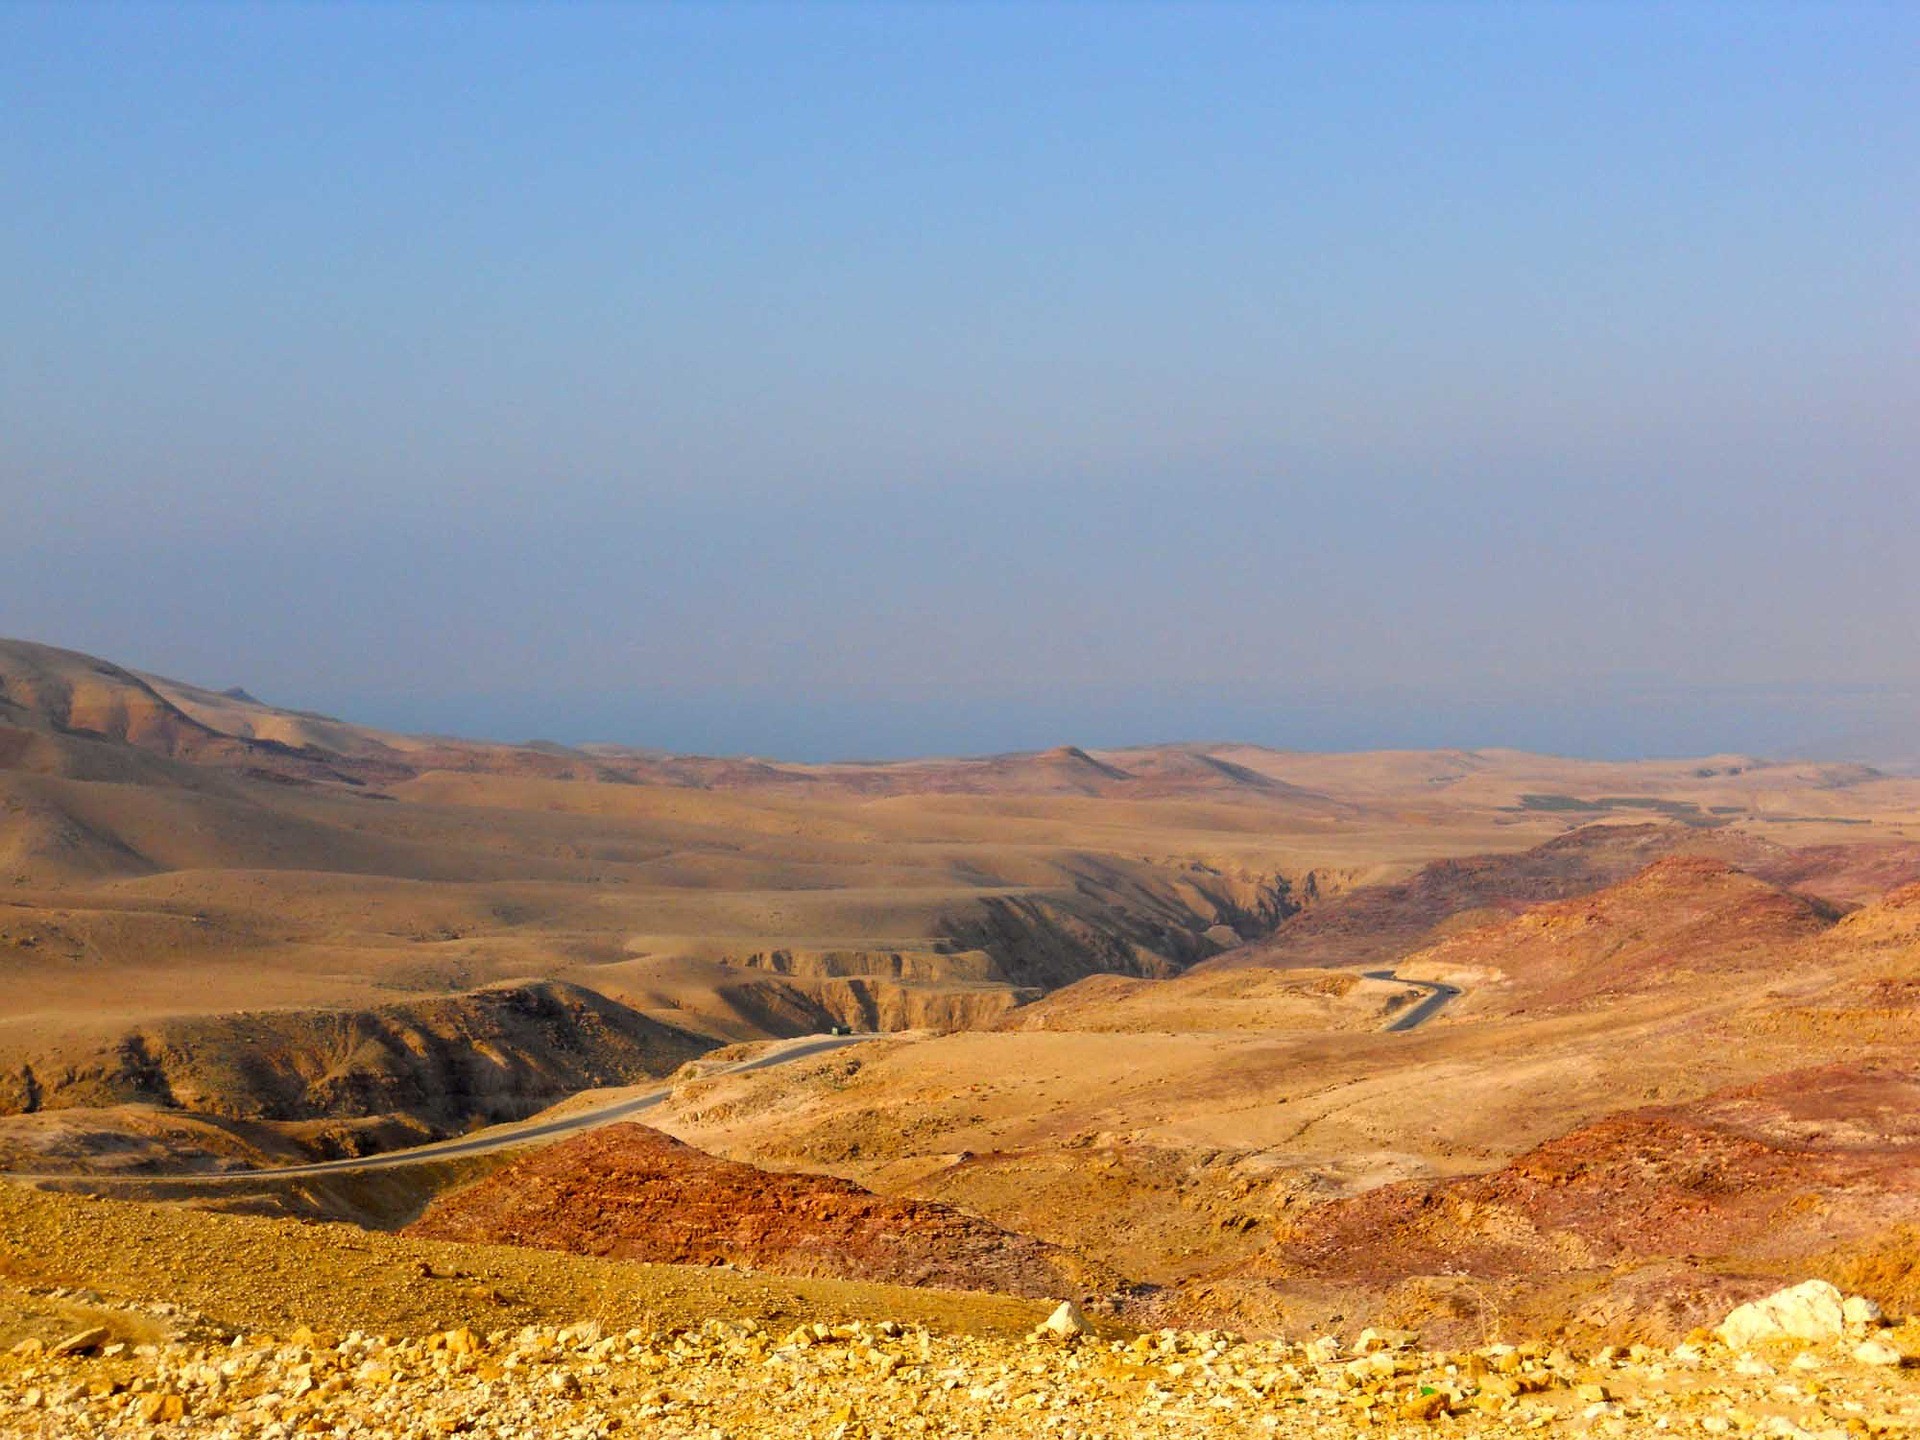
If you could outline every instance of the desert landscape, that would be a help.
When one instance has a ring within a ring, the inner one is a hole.
[[[123,1211],[205,1228],[323,1223],[327,1254],[452,1241],[451,1275],[491,1275],[522,1251],[592,1262],[607,1327],[630,1328],[695,1282],[735,1321],[914,1324],[1012,1341],[1064,1300],[1099,1333],[1314,1338],[1405,1332],[1436,1348],[1544,1341],[1580,1352],[1698,1344],[1735,1306],[1813,1279],[1895,1315],[1920,1308],[1920,983],[1920,781],[1866,767],[1723,757],[1611,764],[1490,750],[1328,755],[1197,745],[858,765],[810,765],[394,736],[19,640],[1,644],[0,1153],[9,1172],[7,1284],[23,1306],[6,1346],[54,1345],[74,1273],[68,1244],[37,1245],[33,1226],[88,1236]],[[247,1324],[406,1328],[458,1318],[477,1335],[588,1319],[507,1283],[434,1285],[425,1297],[278,1305]],[[242,1320],[233,1285],[132,1244],[84,1282],[97,1307],[162,1302]]]
[[[1913,205],[1920,6],[1869,1],[1310,3],[408,3],[0,3],[0,1436],[0,1440],[1168,1440],[1555,1437],[1920,1438],[1920,377]]]

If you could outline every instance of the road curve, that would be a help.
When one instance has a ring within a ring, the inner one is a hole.
[[[1417,987],[1428,992],[1425,998],[1383,1028],[1389,1033],[1411,1030],[1431,1019],[1447,1004],[1462,993],[1459,987],[1437,982],[1415,980],[1399,976],[1391,969],[1364,972],[1364,977]]]
[[[211,1172],[172,1172],[104,1175],[92,1173],[49,1175],[16,1172],[6,1177],[30,1183],[121,1184],[148,1186],[173,1184],[194,1186],[368,1173],[494,1152],[609,1124],[659,1106],[672,1096],[675,1086],[668,1086],[538,1123],[514,1122],[456,1138],[377,1155],[290,1166]],[[709,1072],[708,1076],[730,1075],[769,1068],[878,1038],[870,1033],[847,1036],[819,1036],[804,1043]]]

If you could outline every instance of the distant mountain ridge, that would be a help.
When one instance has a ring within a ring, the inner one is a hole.
[[[1384,803],[1398,813],[1439,802],[1566,811],[1570,825],[1618,811],[1624,823],[1652,810],[1710,826],[1722,815],[1757,814],[1783,794],[1867,784],[1886,778],[1866,765],[1769,761],[1738,755],[1622,762],[1570,759],[1497,748],[1332,753],[1289,751],[1242,743],[1172,743],[1092,750],[1069,744],[1041,751],[872,762],[797,763],[757,757],[679,754],[637,745],[490,742],[391,732],[314,712],[267,705],[241,686],[215,690],[37,642],[0,639],[0,769],[125,779],[152,759],[294,784],[379,789],[437,773],[852,797],[953,796],[1222,801],[1287,810],[1297,817],[1347,821]]]
[[[397,734],[319,714],[268,705],[238,686],[220,690],[129,669],[83,653],[21,640],[0,640],[0,722],[46,737],[110,742],[169,759],[259,771],[289,779],[361,785],[410,778],[433,770],[693,786],[701,788],[827,787],[858,793],[1010,793],[1156,796],[1244,791],[1338,808],[1331,799],[1191,746],[1150,747],[1116,756],[1096,756],[1076,746],[985,757],[856,764],[799,765],[758,759],[682,755],[618,745],[571,747],[541,741],[513,744]]]

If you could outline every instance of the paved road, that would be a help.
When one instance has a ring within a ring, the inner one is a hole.
[[[587,1108],[549,1121],[500,1125],[462,1137],[377,1155],[290,1166],[233,1171],[172,1173],[43,1175],[21,1174],[17,1178],[31,1182],[59,1181],[92,1185],[120,1183],[148,1186],[169,1184],[198,1185],[367,1173],[493,1152],[613,1123],[663,1104],[675,1091],[671,1085],[657,1090]],[[735,1074],[774,1067],[877,1038],[871,1034],[845,1036],[825,1036],[707,1073],[712,1076]]]
[[[467,1136],[373,1156],[299,1165],[234,1171],[175,1173],[40,1175],[22,1174],[18,1178],[32,1182],[195,1186],[366,1173],[494,1152],[609,1124],[661,1105],[674,1093],[671,1085],[657,1090],[581,1110],[553,1120],[498,1126]],[[1428,992],[1425,998],[1384,1027],[1389,1032],[1409,1031],[1428,1021],[1462,992],[1457,986],[1402,978],[1390,969],[1363,972],[1366,977],[1420,988]],[[734,1074],[774,1067],[873,1039],[872,1035],[820,1036],[797,1045],[711,1072],[716,1075]]]
[[[1428,992],[1427,996],[1405,1013],[1397,1017],[1384,1028],[1388,1032],[1409,1031],[1434,1017],[1447,1003],[1462,993],[1460,988],[1442,983],[1414,980],[1401,977],[1390,969],[1364,972],[1366,977],[1421,988]]]

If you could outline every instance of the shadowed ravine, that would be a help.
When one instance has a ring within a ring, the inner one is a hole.
[[[267,1167],[214,1172],[143,1173],[135,1175],[23,1175],[18,1177],[36,1184],[94,1187],[118,1184],[140,1187],[237,1183],[358,1174],[472,1157],[553,1139],[623,1120],[663,1104],[672,1097],[675,1087],[670,1084],[645,1094],[614,1100],[547,1121],[496,1126],[471,1135],[377,1155],[282,1167]],[[812,1037],[798,1045],[709,1072],[713,1076],[744,1073],[774,1067],[871,1040],[871,1035]]]

